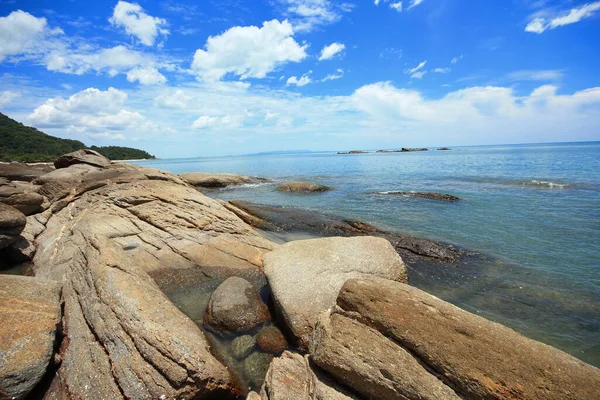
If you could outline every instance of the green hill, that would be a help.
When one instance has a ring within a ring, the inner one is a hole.
[[[35,128],[26,126],[0,113],[0,161],[44,162],[45,161],[53,161],[61,155],[81,149],[86,148],[85,144],[76,140],[58,138],[46,134]],[[92,146],[91,148],[97,151],[112,160],[121,159],[147,159],[155,157],[142,150],[127,147],[113,146]]]

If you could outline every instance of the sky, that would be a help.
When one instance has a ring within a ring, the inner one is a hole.
[[[0,0],[0,112],[54,136],[80,140],[87,144],[137,147],[163,158],[230,155],[283,150],[339,150],[600,140],[600,1],[556,0],[265,0],[143,0],[135,1]]]

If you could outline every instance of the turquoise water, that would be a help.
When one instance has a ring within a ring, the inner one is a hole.
[[[412,283],[433,294],[486,317],[506,324],[527,335],[560,348],[592,364],[600,365],[600,142],[528,145],[467,147],[444,151],[342,155],[331,153],[311,153],[299,155],[273,155],[143,161],[138,164],[178,173],[192,171],[225,172],[272,178],[274,183],[223,189],[210,195],[224,200],[241,199],[263,204],[300,207],[365,221],[386,229],[402,231],[451,243],[486,256],[487,260],[478,265],[462,265],[416,269],[411,275]],[[334,187],[333,191],[315,195],[302,195],[276,192],[276,182],[306,180]],[[445,202],[386,194],[390,191],[427,191],[447,193],[462,198],[460,202]]]

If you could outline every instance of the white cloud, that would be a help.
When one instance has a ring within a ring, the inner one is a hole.
[[[569,12],[564,12],[559,15],[549,18],[541,17],[537,17],[530,21],[524,31],[540,34],[547,30],[575,23],[587,18],[592,17],[596,12],[600,10],[600,0],[592,3],[588,3],[578,8],[572,8]]]
[[[147,46],[153,46],[158,36],[161,35],[166,36],[170,32],[165,28],[167,24],[166,20],[148,15],[139,4],[123,1],[119,1],[113,10],[113,14],[109,21],[112,25],[124,28],[126,33],[137,38],[143,44]]]
[[[241,118],[237,117],[233,117],[228,115],[219,117],[215,116],[211,116],[203,115],[194,121],[191,128],[198,129],[220,129],[235,128],[241,125]]]
[[[175,91],[163,93],[154,98],[153,102],[155,106],[162,108],[177,109],[185,109],[189,104],[193,97],[187,95],[183,90],[179,89]]]
[[[331,24],[339,21],[344,13],[351,11],[353,5],[349,3],[338,3],[327,0],[277,0],[278,3],[284,7],[284,15],[292,21],[295,31],[310,31],[316,27]]]
[[[437,73],[441,73],[443,74],[448,73],[452,70],[451,69],[446,67],[447,68],[436,68],[432,71],[434,72]]]
[[[290,85],[300,86],[298,87],[304,86],[312,82],[311,78],[308,76],[312,71],[307,72],[309,73],[302,75],[299,79],[295,76],[291,76],[286,82],[286,86],[292,86]]]
[[[323,47],[319,59],[319,61],[332,59],[335,56],[339,54],[343,51],[344,51],[346,47],[343,43],[341,43],[335,42],[331,44]]]
[[[405,70],[405,73],[410,74],[412,74],[420,70],[426,65],[427,61],[426,59],[425,61],[424,61],[420,63],[415,67],[414,68]]]
[[[193,57],[192,69],[198,76],[205,80],[218,80],[228,73],[232,73],[239,76],[243,79],[252,78],[265,78],[271,71],[288,62],[299,62],[306,57],[306,45],[300,45],[293,38],[294,31],[291,24],[287,20],[282,22],[273,19],[272,21],[264,22],[261,28],[255,26],[235,27],[229,29],[221,35],[209,37],[206,44],[206,50],[198,49]]]
[[[459,60],[463,58],[463,55],[459,55],[461,56],[455,57],[451,60],[451,64],[456,64]]]
[[[416,79],[422,79],[422,77],[428,72],[424,70],[420,71],[418,71],[411,74],[410,77]]]
[[[408,10],[409,10],[421,4],[424,0],[411,0],[411,2],[407,9]]]
[[[389,7],[399,12],[402,12],[403,8],[403,3],[401,2],[397,2],[395,3],[391,3]]]
[[[513,72],[507,75],[508,79],[518,81],[557,81],[562,79],[564,75],[561,70],[522,70]]]
[[[9,104],[15,99],[19,97],[20,97],[20,93],[15,92],[13,91],[8,90],[4,91],[0,91],[0,108],[5,106],[5,105]]]
[[[329,74],[324,78],[320,81],[323,82],[332,80],[336,80],[342,78],[344,75],[344,70],[342,69],[337,69],[335,74]]]
[[[167,81],[166,77],[159,72],[156,68],[152,67],[147,67],[143,68],[138,68],[131,70],[127,74],[127,81],[132,82],[138,81],[141,85],[148,85],[163,84]]]
[[[50,29],[45,18],[37,18],[26,12],[19,10],[13,12],[5,17],[0,17],[0,63],[8,56],[17,55],[27,53],[38,53],[44,51],[44,47],[43,42],[50,36],[61,34],[63,30],[57,29]]]
[[[120,45],[111,48],[96,50],[87,53],[67,50],[59,50],[53,51],[44,59],[48,70],[53,71],[81,75],[90,71],[105,72],[112,76],[132,69],[140,65],[152,63],[152,58],[146,54],[132,50],[124,46]]]

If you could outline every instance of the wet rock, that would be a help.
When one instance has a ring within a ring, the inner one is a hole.
[[[339,290],[347,279],[370,276],[376,276],[406,282],[406,267],[389,242],[381,238],[369,237],[342,238],[341,237],[305,240],[289,242],[263,257],[264,270],[270,285],[277,310],[301,347],[306,348],[314,325],[320,313],[334,306]]]
[[[456,196],[451,195],[442,193],[430,192],[425,192],[403,191],[389,191],[387,192],[383,192],[383,194],[390,195],[395,195],[409,197],[414,197],[425,198],[433,200],[450,201],[457,201],[461,199]]]
[[[267,326],[262,328],[258,333],[256,339],[257,344],[260,349],[266,352],[274,354],[281,354],[288,346],[287,340],[281,331],[275,326]]]
[[[309,182],[290,182],[280,185],[277,189],[277,191],[285,192],[302,193],[314,193],[323,192],[331,190],[331,188],[327,186],[313,183]]]
[[[339,381],[367,398],[378,399],[399,399],[460,400],[455,392],[426,370],[411,354],[377,331],[358,322],[338,314],[329,315],[325,311],[315,330],[310,347],[311,359],[320,367],[329,373]]]
[[[237,360],[241,360],[246,358],[253,350],[256,344],[256,340],[253,336],[249,335],[243,335],[235,338],[231,343],[231,352],[233,357]]]
[[[285,351],[280,357],[273,359],[266,374],[264,383],[261,389],[261,400],[286,400],[290,399],[299,400],[342,400],[359,399],[326,378],[320,373],[315,371],[310,364],[307,357],[304,357],[296,353]]]
[[[404,148],[404,146],[401,150],[401,152],[407,152],[424,151],[428,151],[428,149],[426,148]]]
[[[6,178],[9,181],[25,181],[29,182],[42,175],[48,172],[48,169],[43,166],[30,166],[26,164],[20,163],[0,163],[0,177]]]
[[[254,352],[243,361],[244,374],[248,384],[252,388],[259,388],[263,384],[266,373],[273,358],[273,355],[260,352]]]
[[[93,166],[102,168],[110,165],[110,160],[99,153],[93,150],[89,149],[82,149],[74,152],[63,155],[57,159],[54,163],[55,168],[59,169],[68,167],[75,164],[85,164]]]
[[[11,206],[0,203],[0,249],[8,246],[16,241],[26,225],[26,218],[24,214]]]
[[[600,385],[600,370],[556,349],[525,337],[508,328],[469,313],[411,286],[387,280],[371,278],[347,281],[340,291],[337,304],[343,314],[376,330],[409,352],[445,383],[451,386],[463,398],[518,399],[597,399]]]
[[[232,332],[236,333],[249,331],[257,326],[270,320],[270,316],[267,307],[262,301],[256,289],[249,282],[242,278],[238,277],[230,277],[221,284],[212,294],[210,298],[205,317],[205,321],[209,326],[218,331],[225,332]]]
[[[191,185],[196,187],[211,188],[221,188],[233,185],[256,182],[256,178],[241,175],[221,173],[191,172],[189,173],[185,173],[179,174],[180,177]]]
[[[22,276],[0,275],[0,334],[0,399],[24,399],[40,381],[45,374],[54,352],[56,334],[60,319],[60,284],[52,281],[36,278]]]

